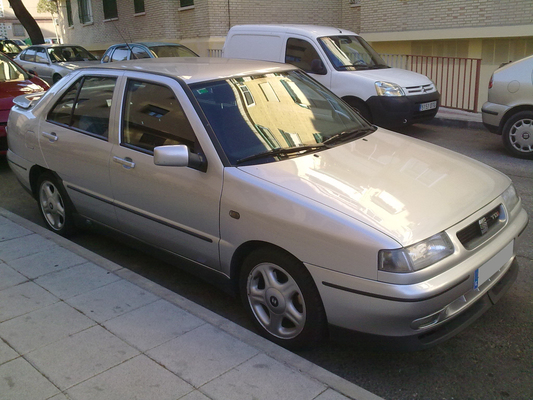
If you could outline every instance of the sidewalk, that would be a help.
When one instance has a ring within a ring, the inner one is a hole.
[[[477,113],[454,109],[441,107],[437,113],[435,117],[430,123],[435,123],[442,126],[459,127],[482,129],[485,129],[482,122],[482,117],[481,113]]]
[[[242,399],[289,400],[339,400],[343,399],[376,400],[380,398],[365,390],[156,284],[0,207],[0,400],[8,400],[120,400],[141,399],[171,400]]]

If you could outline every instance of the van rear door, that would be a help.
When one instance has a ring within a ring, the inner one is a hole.
[[[236,58],[260,60],[266,61],[283,62],[282,55],[282,51],[284,47],[283,43],[283,39],[280,35],[272,34],[260,34],[248,32],[244,33],[237,33],[228,37],[224,46],[223,53],[223,58]]]

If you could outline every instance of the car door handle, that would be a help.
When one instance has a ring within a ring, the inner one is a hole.
[[[42,136],[43,136],[49,140],[50,142],[54,142],[58,140],[58,138],[55,132],[50,133],[44,132],[42,132]]]
[[[125,159],[115,156],[113,156],[113,161],[124,166],[127,169],[131,169],[135,167],[135,163],[133,162],[131,158],[128,157],[124,158]]]

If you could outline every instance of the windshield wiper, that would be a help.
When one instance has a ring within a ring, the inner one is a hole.
[[[299,155],[319,150],[325,147],[323,143],[317,143],[319,144],[301,146],[288,148],[278,148],[255,154],[245,157],[236,161],[236,165],[249,161],[257,159],[264,158],[279,156],[284,156]]]
[[[365,136],[376,131],[377,127],[376,129],[373,125],[368,127],[366,127],[349,130],[343,131],[332,136],[325,140],[324,140],[322,144],[328,146],[332,144],[337,144],[345,142],[349,140],[353,140],[353,139]]]

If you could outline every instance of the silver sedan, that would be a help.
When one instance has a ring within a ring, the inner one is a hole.
[[[28,47],[15,57],[15,60],[24,68],[30,72],[37,75],[48,83],[53,84],[73,70],[85,66],[89,66],[99,62],[97,58],[81,46],[71,45],[36,45]]]
[[[297,68],[289,65],[242,60],[194,58],[190,57],[127,61],[77,70],[51,88],[42,98],[18,96],[8,122],[9,164],[21,183],[32,193],[50,230],[66,236],[75,229],[76,215],[164,250],[197,274],[239,294],[259,332],[274,342],[290,348],[317,343],[327,335],[329,325],[397,339],[416,348],[434,345],[460,331],[494,304],[514,282],[518,269],[514,245],[529,219],[509,178],[480,163],[436,146],[369,125],[351,107]]]

